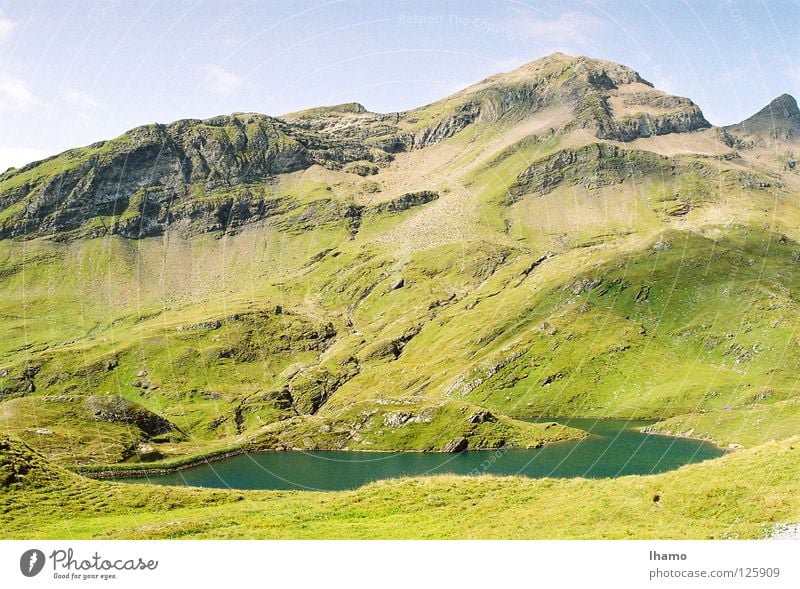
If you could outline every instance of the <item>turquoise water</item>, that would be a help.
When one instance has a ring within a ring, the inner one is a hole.
[[[280,489],[335,490],[352,489],[372,481],[395,477],[443,474],[475,475],[481,474],[568,478],[573,477],[598,478],[664,472],[722,455],[724,451],[711,444],[696,440],[644,434],[634,429],[654,423],[650,421],[575,419],[551,418],[534,421],[557,422],[589,431],[593,436],[583,440],[558,443],[538,449],[517,449],[463,452],[458,454],[426,453],[383,453],[340,451],[288,452],[255,452],[197,466],[170,474],[125,480],[128,482],[149,482],[157,484],[240,489]]]

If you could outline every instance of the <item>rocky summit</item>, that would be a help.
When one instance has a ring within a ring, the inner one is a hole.
[[[791,435],[800,404],[797,396],[800,236],[800,179],[796,167],[799,115],[795,100],[786,94],[738,125],[714,128],[690,99],[662,93],[632,69],[611,62],[557,53],[478,83],[439,101],[410,111],[380,114],[354,102],[275,116],[246,113],[138,127],[117,138],[73,150],[0,174],[0,309],[5,330],[0,346],[0,421],[6,431],[54,462],[84,469],[166,467],[248,449],[455,450],[535,446],[586,435],[573,428],[524,420],[542,416],[640,417],[660,420],[651,431],[707,438],[724,445],[752,446]]]
[[[787,94],[783,94],[755,114],[740,123],[724,128],[734,133],[759,137],[766,139],[788,141],[797,139],[800,132],[800,112],[795,98]]]

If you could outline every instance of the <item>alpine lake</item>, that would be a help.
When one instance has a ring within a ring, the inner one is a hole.
[[[591,435],[578,441],[566,441],[534,449],[498,449],[455,453],[326,451],[268,451],[247,453],[165,474],[119,480],[127,482],[249,490],[308,490],[327,491],[352,489],[373,481],[391,478],[428,476],[436,474],[518,476],[537,478],[604,478],[658,473],[721,456],[725,450],[705,441],[644,433],[640,430],[654,421],[579,418],[530,420],[538,422],[556,422],[587,431]]]

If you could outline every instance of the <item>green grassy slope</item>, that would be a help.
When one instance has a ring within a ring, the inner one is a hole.
[[[800,358],[796,340],[800,211],[797,172],[747,160],[706,132],[719,154],[690,153],[705,125],[701,117],[679,133],[632,140],[636,125],[608,104],[665,105],[661,123],[669,130],[693,104],[651,90],[633,70],[605,62],[556,55],[468,89],[438,103],[393,117],[366,112],[356,105],[293,114],[284,121],[251,114],[141,128],[110,142],[72,151],[0,178],[2,218],[26,219],[20,206],[39,205],[50,236],[0,240],[0,426],[65,465],[92,466],[183,461],[207,453],[250,447],[444,450],[465,437],[469,448],[532,445],[583,435],[569,428],[545,431],[518,418],[547,415],[675,418],[662,431],[689,431],[728,444],[749,445],[794,433],[776,408],[797,400],[794,377]],[[132,145],[143,159],[165,134],[185,142],[195,176],[178,181],[174,167],[161,171],[178,186],[174,226],[161,210],[162,233],[135,240],[100,229],[147,216],[148,195],[132,191],[124,210],[93,210],[103,185],[80,195],[49,203],[63,174],[108,174]],[[126,404],[170,422],[170,432],[150,432],[129,415],[109,417],[92,409],[99,401]],[[262,216],[235,216],[255,202],[268,211]],[[471,416],[486,411],[493,417],[475,425]],[[678,151],[667,149],[679,139],[687,145]]]
[[[796,257],[798,245],[768,233],[742,229],[729,231],[719,240],[692,233],[664,233],[651,248],[601,264],[551,293],[538,307],[543,310],[531,347],[469,393],[472,399],[502,409],[530,407],[533,412],[552,411],[573,415],[584,414],[654,416],[704,409],[771,403],[796,397],[795,374],[799,357],[795,333],[798,322]]]

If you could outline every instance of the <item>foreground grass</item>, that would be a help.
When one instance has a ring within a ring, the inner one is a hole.
[[[444,476],[382,481],[349,492],[254,492],[218,491],[100,482],[79,477],[52,465],[19,442],[0,439],[0,522],[5,538],[118,538],[133,539],[156,538],[317,538],[547,538],[551,539],[628,538],[649,539],[757,538],[766,536],[775,524],[800,521],[800,437],[796,436],[660,475],[599,480],[534,480],[518,477],[468,477]]]

